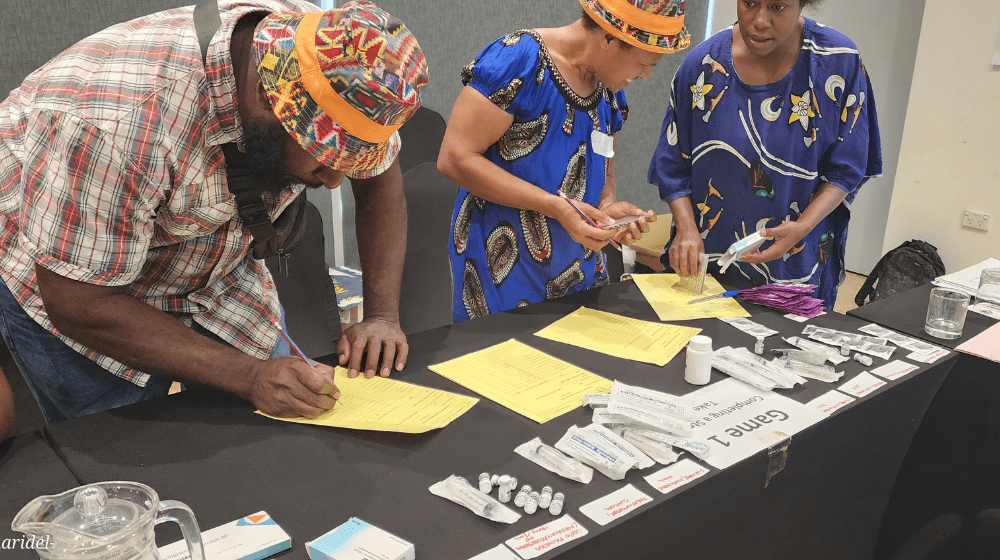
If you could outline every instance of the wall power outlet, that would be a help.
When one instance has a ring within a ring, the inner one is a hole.
[[[988,231],[990,227],[990,214],[966,209],[963,213],[962,220],[962,225],[970,228],[984,231]]]

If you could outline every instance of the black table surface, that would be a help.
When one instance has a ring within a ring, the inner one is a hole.
[[[925,331],[924,327],[930,294],[933,285],[926,284],[848,311],[848,315],[884,326],[916,338],[941,346],[953,349],[996,324],[995,319],[970,311],[967,314],[962,334],[958,339],[943,339],[932,336]]]
[[[39,556],[35,551],[22,548],[22,539],[27,537],[22,533],[11,530],[11,522],[16,514],[33,499],[40,496],[57,494],[80,485],[75,477],[45,440],[40,432],[30,432],[0,442],[0,543],[10,543],[10,547],[4,546],[0,553],[0,558],[28,559],[38,560]]]
[[[293,537],[293,549],[282,556],[303,557],[302,545],[355,516],[415,543],[418,558],[464,560],[555,519],[546,511],[524,516],[514,525],[492,523],[429,493],[428,487],[454,473],[474,481],[480,472],[507,473],[536,488],[549,484],[566,495],[565,513],[589,530],[589,535],[544,554],[543,558],[658,557],[664,553],[689,558],[863,558],[871,555],[890,491],[917,424],[954,362],[953,355],[893,382],[792,437],[786,468],[764,486],[768,457],[763,451],[724,470],[716,471],[664,496],[641,479],[660,467],[630,472],[624,481],[612,481],[597,473],[589,485],[567,481],[516,455],[512,448],[537,436],[552,444],[572,425],[590,424],[590,410],[582,407],[541,425],[485,399],[444,429],[413,435],[328,428],[280,422],[253,414],[252,406],[234,397],[210,390],[194,390],[48,426],[47,433],[73,472],[84,482],[119,479],[140,481],[154,487],[163,499],[181,500],[191,506],[204,530],[264,509]],[[698,389],[683,381],[683,353],[663,367],[629,361],[535,337],[533,333],[582,306],[657,322],[657,317],[633,282],[624,282],[533,306],[411,335],[409,365],[393,378],[477,397],[426,367],[512,338],[611,379],[683,395]],[[577,508],[631,483],[654,501],[602,528],[584,516]],[[679,323],[703,328],[716,347],[726,345],[752,346],[754,339],[721,321],[706,319]],[[790,336],[804,327],[767,308],[748,306],[756,321]],[[829,384],[813,381],[781,393],[803,404],[834,388]],[[863,322],[830,312],[810,322],[840,330],[855,330]],[[844,362],[845,383],[863,370],[861,364]],[[787,345],[773,336],[764,344],[767,349]],[[713,383],[725,377],[713,370]]]
[[[997,478],[997,466],[1000,462],[1000,365],[977,356],[960,354],[958,360],[929,407],[906,456],[891,496],[877,548],[879,557],[892,558],[915,551],[926,560],[961,558],[967,560],[996,558],[1000,547],[1000,482]],[[932,343],[952,349],[994,325],[994,319],[970,311],[967,315],[962,337],[951,340],[940,339],[927,334],[923,328],[931,286],[927,284],[852,310],[848,314]]]

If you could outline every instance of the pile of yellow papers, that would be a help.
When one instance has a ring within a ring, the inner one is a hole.
[[[536,333],[537,336],[618,357],[662,366],[669,362],[701,329],[649,322],[581,307],[569,315]]]
[[[749,313],[733,298],[721,298],[693,304],[687,303],[692,300],[722,293],[726,291],[712,276],[706,276],[703,294],[696,295],[687,290],[673,286],[680,280],[677,274],[644,274],[646,275],[631,275],[637,286],[662,321],[671,321],[727,317],[750,317]]]
[[[431,370],[514,411],[540,423],[544,423],[582,405],[582,396],[588,393],[610,393],[612,386],[611,381],[553,357],[512,339],[503,343],[442,363],[429,366]]]
[[[345,428],[406,433],[421,433],[446,426],[478,402],[476,398],[419,386],[387,378],[375,377],[367,380],[363,375],[350,379],[346,368],[336,367],[335,382],[342,395],[333,408],[315,418],[276,418],[257,411],[257,413],[280,420],[291,422]]]

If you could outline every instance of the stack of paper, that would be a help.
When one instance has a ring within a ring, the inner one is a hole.
[[[583,395],[590,393],[609,393],[612,386],[611,381],[544,353],[512,339],[503,343],[441,363],[429,366],[430,370],[539,423],[543,423],[581,406]]]
[[[276,418],[257,411],[257,413],[283,421],[344,428],[405,433],[422,433],[433,429],[442,428],[461,415],[478,402],[475,398],[420,386],[378,376],[368,379],[361,375],[352,379],[345,368],[337,366],[334,380],[342,395],[334,407],[315,418]]]
[[[663,366],[685,347],[692,337],[700,333],[701,329],[648,322],[581,307],[576,311],[536,333],[537,336],[618,357]]]
[[[977,356],[995,362],[1000,362],[1000,322],[985,331],[965,342],[956,348],[957,351]]]
[[[971,296],[975,296],[978,290],[981,273],[984,269],[993,268],[1000,268],[1000,260],[993,258],[989,258],[981,262],[954,273],[941,276],[937,278],[933,281],[933,285],[946,288],[957,291],[963,292]]]

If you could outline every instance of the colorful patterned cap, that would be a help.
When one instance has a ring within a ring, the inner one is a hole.
[[[624,42],[651,52],[668,53],[679,51],[690,46],[690,35],[684,25],[685,0],[579,0],[583,8],[600,26]]]
[[[373,4],[362,1],[346,3],[339,9],[308,13],[277,13],[267,16],[256,28],[253,41],[255,61],[274,112],[284,127],[309,154],[328,167],[344,171],[352,178],[368,178],[380,174],[392,164],[401,146],[397,130],[421,105],[419,91],[428,81],[426,60],[415,38],[403,24]]]

